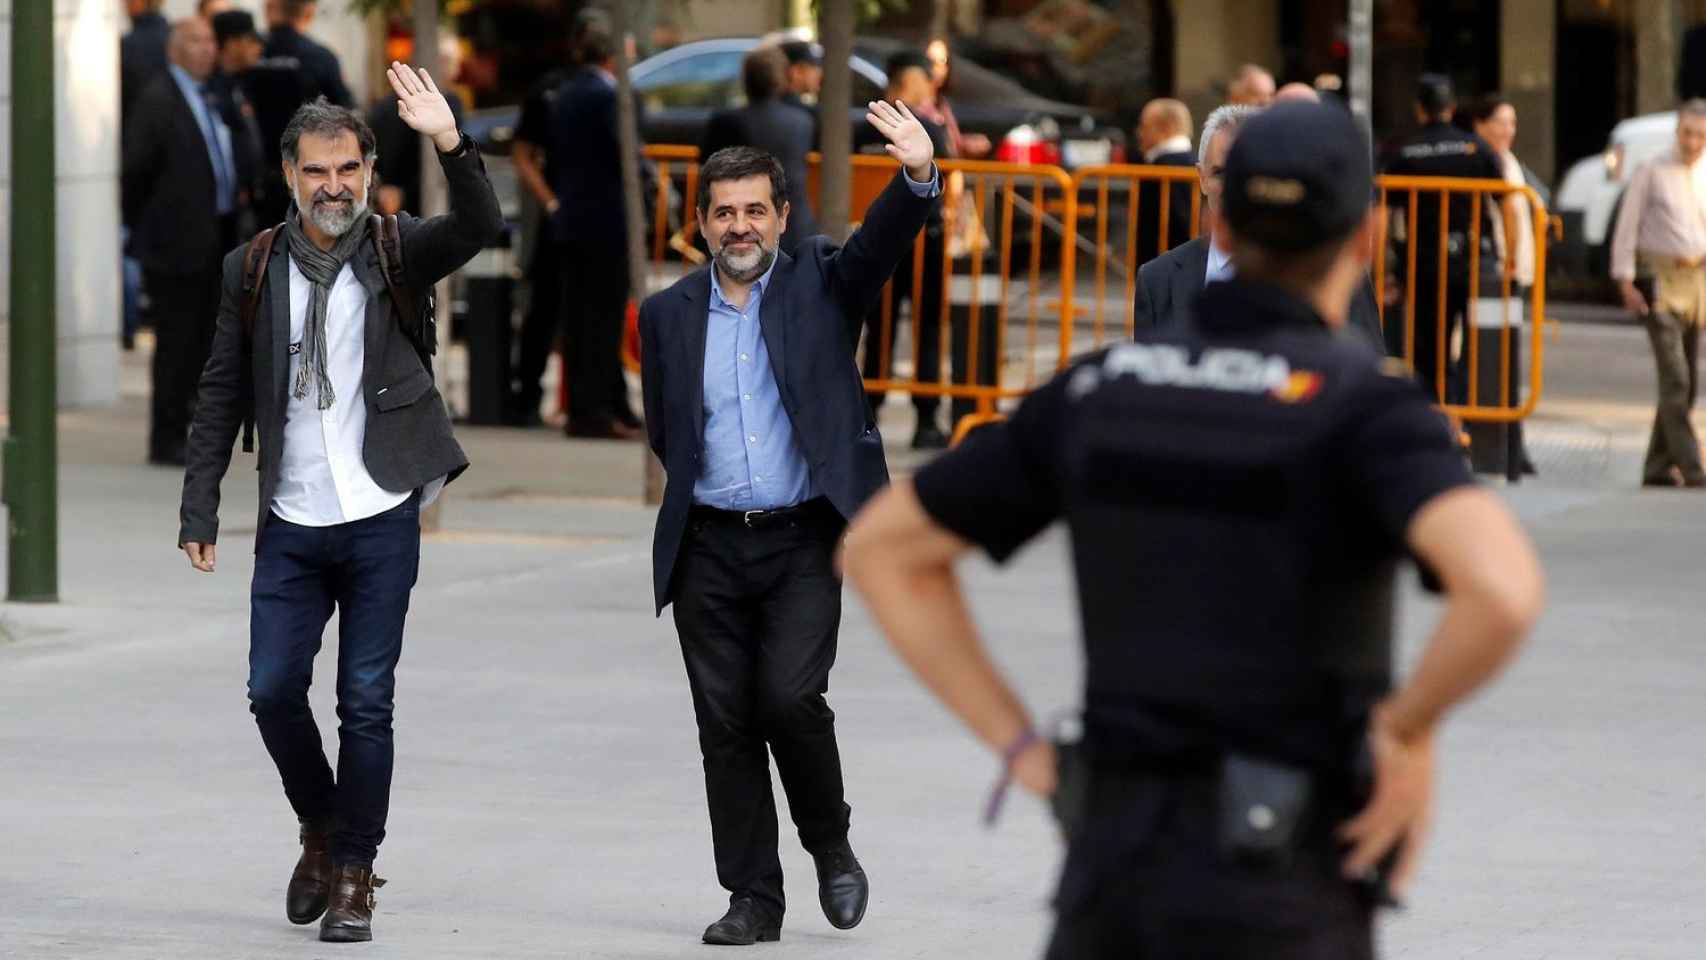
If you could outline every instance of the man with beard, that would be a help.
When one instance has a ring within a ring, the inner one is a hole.
[[[719,883],[730,892],[730,909],[702,937],[709,944],[743,944],[779,940],[784,907],[777,820],[766,750],[774,754],[800,840],[815,860],[821,906],[832,925],[847,930],[861,922],[868,899],[868,882],[848,842],[849,818],[833,719],[824,697],[837,646],[842,588],[833,555],[846,520],[888,480],[882,442],[864,398],[855,352],[862,322],[941,193],[930,136],[903,103],[871,102],[867,116],[903,168],[870,207],[860,229],[840,248],[823,236],[804,241],[793,256],[777,251],[790,215],[786,177],[777,158],[751,147],[729,147],[709,157],[701,168],[698,204],[701,229],[715,262],[645,300],[640,312],[645,420],[649,442],[668,475],[654,541],[654,583],[658,611],[672,602],[698,725]]]
[[[393,760],[392,724],[394,675],[419,558],[419,508],[468,465],[423,357],[435,344],[413,291],[424,291],[479,252],[504,226],[499,205],[472,140],[458,131],[447,103],[428,75],[395,62],[388,72],[405,123],[434,142],[449,186],[450,213],[426,221],[399,214],[394,229],[369,214],[375,137],[359,113],[318,99],[299,109],[283,135],[284,174],[297,209],[281,228],[226,256],[213,352],[202,376],[184,483],[179,543],[196,571],[214,572],[220,488],[239,429],[251,413],[260,438],[259,507],[252,588],[248,695],[256,721],[300,824],[301,856],[286,888],[286,914],[293,923],[308,924],[324,915],[320,938],[336,942],[371,940],[375,856],[385,833]],[[334,607],[339,613],[337,688],[340,745],[336,776],[327,760],[307,697],[315,655]]]

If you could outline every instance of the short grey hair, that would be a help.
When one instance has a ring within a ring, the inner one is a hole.
[[[1690,98],[1679,106],[1678,111],[1679,120],[1683,118],[1695,118],[1706,117],[1706,99],[1700,98]]]
[[[1206,156],[1213,139],[1223,132],[1235,134],[1244,123],[1261,112],[1263,108],[1251,105],[1227,104],[1217,108],[1210,113],[1205,121],[1198,149],[1198,167],[1206,165]]]
[[[323,95],[298,108],[287,125],[281,139],[281,150],[284,160],[294,168],[297,160],[299,143],[304,133],[333,138],[346,131],[356,136],[364,160],[370,162],[376,158],[376,136],[360,112],[330,103]]]

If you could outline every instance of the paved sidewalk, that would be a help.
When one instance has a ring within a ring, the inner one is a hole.
[[[65,417],[63,605],[0,607],[0,826],[0,957],[24,960],[198,958],[704,957],[697,933],[719,913],[691,708],[671,622],[650,616],[650,511],[639,504],[640,450],[632,445],[565,442],[548,432],[462,431],[477,466],[450,490],[442,531],[427,543],[399,678],[397,774],[374,945],[333,948],[283,920],[282,887],[295,856],[294,824],[243,700],[254,473],[239,457],[226,488],[226,528],[217,575],[196,576],[173,550],[178,476],[138,465],[140,412],[132,405]],[[1638,492],[1631,472],[1650,410],[1638,331],[1574,326],[1559,332],[1548,403],[1530,434],[1562,467],[1505,492],[1541,541],[1551,576],[1551,607],[1526,657],[1492,695],[1468,708],[1445,732],[1440,817],[1412,910],[1384,925],[1387,956],[1419,960],[1697,958],[1706,935],[1706,840],[1692,815],[1706,789],[1697,742],[1705,719],[1699,548],[1706,540],[1706,501],[1685,492]],[[908,678],[850,597],[833,689],[854,816],[853,840],[873,879],[874,900],[864,926],[836,932],[817,913],[810,860],[783,828],[791,905],[781,944],[757,952],[803,958],[1034,958],[1041,954],[1058,845],[1038,804],[1015,802],[995,833],[975,823],[994,762]],[[1002,572],[974,563],[966,579],[998,657],[1039,712],[1071,706],[1079,673],[1064,537],[1056,530]],[[1405,656],[1413,656],[1438,608],[1408,585],[1401,610]],[[314,701],[329,743],[335,741],[326,654]]]

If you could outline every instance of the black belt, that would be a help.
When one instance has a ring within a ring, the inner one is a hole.
[[[838,513],[827,498],[819,497],[794,506],[771,509],[741,511],[721,509],[695,503],[690,509],[689,521],[701,523],[736,524],[752,529],[795,527],[839,517]]]

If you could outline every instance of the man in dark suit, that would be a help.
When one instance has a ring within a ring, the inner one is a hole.
[[[267,59],[294,60],[312,84],[311,96],[324,96],[335,105],[353,106],[354,100],[342,77],[340,61],[331,50],[306,35],[317,14],[317,0],[267,0],[268,36],[264,54]]]
[[[1164,192],[1160,183],[1151,181],[1140,184],[1137,235],[1138,239],[1137,262],[1141,264],[1181,245],[1191,238],[1191,182],[1180,180],[1167,185]],[[1198,160],[1191,146],[1192,117],[1188,108],[1183,102],[1168,97],[1150,100],[1143,108],[1137,133],[1143,164],[1193,168]],[[1164,202],[1167,206],[1168,220],[1166,238],[1161,237],[1161,212]]]
[[[569,342],[569,437],[634,440],[643,434],[629,409],[620,353],[630,282],[621,171],[621,148],[617,128],[617,98],[614,74],[615,41],[607,23],[600,17],[582,23],[579,49],[582,65],[567,75],[554,98],[545,148],[545,178],[557,205],[546,221],[547,238],[563,252],[558,316]]]
[[[1202,159],[1197,169],[1203,195],[1204,234],[1141,266],[1134,296],[1134,326],[1141,330],[1185,322],[1199,294],[1209,282],[1229,279],[1236,270],[1229,253],[1214,242],[1214,224],[1221,206],[1222,174],[1226,157],[1241,125],[1260,112],[1261,108],[1247,105],[1226,105],[1212,112],[1204,125]],[[1363,337],[1378,353],[1386,354],[1386,345],[1372,285],[1367,279],[1352,299],[1346,330],[1348,335]]]
[[[450,213],[428,220],[398,215],[394,276],[384,268],[369,212],[374,136],[358,113],[318,100],[301,108],[281,144],[298,212],[273,235],[268,258],[260,264],[251,328],[244,329],[246,244],[225,256],[214,349],[202,376],[183,489],[179,543],[196,571],[214,572],[221,486],[241,426],[251,413],[260,440],[259,499],[251,605],[248,693],[252,712],[299,823],[303,851],[286,889],[286,914],[293,923],[308,924],[323,916],[320,939],[339,942],[371,940],[375,857],[385,834],[394,756],[392,727],[395,677],[408,605],[419,564],[419,508],[467,467],[427,362],[437,338],[417,296],[470,259],[503,228],[503,215],[472,140],[458,132],[445,100],[425,73],[394,63],[388,73],[406,121],[436,145],[449,187]],[[314,660],[334,607],[340,616],[337,673],[339,749],[335,776],[307,700]]]
[[[741,67],[747,106],[714,112],[709,121],[699,156],[707,157],[728,146],[753,146],[769,154],[782,163],[789,190],[787,199],[790,209],[787,228],[781,239],[781,250],[793,256],[799,243],[819,233],[806,190],[806,154],[812,150],[816,124],[811,116],[780,101],[788,61],[775,47],[760,47],[747,54]]]
[[[215,61],[214,37],[206,20],[191,17],[172,25],[168,69],[140,95],[124,141],[122,175],[130,251],[142,264],[157,341],[152,362],[152,396],[149,460],[154,464],[182,466],[196,381],[211,345],[218,302],[220,256],[237,241],[236,228],[240,207],[232,137],[207,86]]]
[[[668,473],[654,541],[654,586],[658,611],[672,602],[699,727],[718,879],[730,894],[730,908],[704,935],[706,943],[743,944],[779,939],[784,905],[777,822],[766,751],[774,755],[801,840],[816,862],[820,905],[833,926],[847,930],[863,919],[869,884],[848,842],[849,817],[832,714],[825,698],[840,622],[841,582],[834,556],[844,523],[888,479],[882,443],[864,396],[855,354],[862,320],[941,193],[930,136],[904,106],[873,102],[868,116],[902,167],[844,247],[814,236],[793,257],[777,249],[790,214],[784,172],[776,159],[752,148],[732,147],[707,159],[701,169],[698,208],[713,263],[647,299],[640,310],[645,419],[650,445]]]

